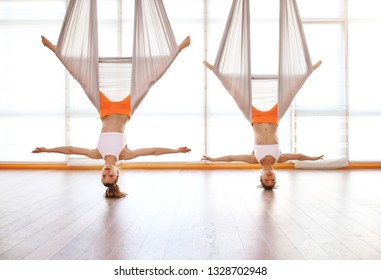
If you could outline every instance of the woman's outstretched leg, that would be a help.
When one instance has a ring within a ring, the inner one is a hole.
[[[41,36],[42,42],[44,46],[48,48],[55,53],[56,50],[56,46],[51,43],[48,39],[43,36]]]
[[[320,67],[320,66],[322,63],[322,61],[320,60],[312,66],[312,70],[314,71],[315,70],[319,67]]]
[[[178,47],[179,51],[181,51],[185,48],[189,46],[191,41],[190,40],[190,36],[187,36],[183,41]]]
[[[206,67],[212,70],[213,66],[214,65],[212,65],[208,62],[205,60],[204,59],[203,63]]]

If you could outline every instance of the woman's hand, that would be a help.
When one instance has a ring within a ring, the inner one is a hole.
[[[31,152],[34,153],[38,153],[47,152],[47,148],[43,147],[37,147]]]
[[[176,150],[180,153],[187,153],[191,151],[192,150],[187,147],[180,147]]]
[[[324,155],[320,155],[322,156],[313,157],[312,160],[323,160]]]
[[[204,155],[201,160],[210,161],[212,161],[212,158],[208,156]]]

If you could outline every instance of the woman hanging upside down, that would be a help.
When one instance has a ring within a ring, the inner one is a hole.
[[[124,133],[125,127],[131,116],[129,98],[119,102],[113,102],[107,99],[102,100],[102,93],[101,95],[100,115],[102,123],[102,127],[97,147],[92,149],[69,146],[64,146],[52,148],[38,147],[31,152],[36,153],[56,153],[82,155],[92,159],[104,159],[104,165],[102,170],[101,181],[107,188],[105,196],[109,198],[120,198],[126,196],[126,193],[122,192],[118,185],[119,171],[116,165],[119,160],[130,160],[142,156],[170,154],[173,153],[187,153],[191,151],[188,147],[180,147],[176,149],[156,147],[148,148],[144,148],[132,150],[127,147]],[[42,36],[42,44],[54,52],[56,51],[56,46],[52,44],[49,40]],[[190,39],[188,36],[179,46],[179,51],[190,45]]]
[[[274,170],[274,163],[283,163],[292,160],[296,160],[301,161],[310,160],[314,161],[323,159],[324,155],[318,156],[309,156],[298,153],[281,153],[277,134],[278,124],[278,104],[268,111],[261,111],[252,106],[252,126],[254,134],[254,149],[252,154],[245,155],[230,155],[218,157],[211,157],[204,155],[201,160],[204,160],[214,162],[229,162],[238,161],[253,164],[259,163],[262,168],[260,179],[261,185],[266,189],[272,189],[276,183],[276,178]],[[312,67],[313,71],[321,65],[321,60]],[[203,63],[210,69],[210,64],[206,62]]]

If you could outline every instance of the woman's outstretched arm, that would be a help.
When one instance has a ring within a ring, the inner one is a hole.
[[[192,150],[187,147],[180,147],[176,149],[157,147],[154,147],[150,148],[142,148],[134,150],[129,150],[125,159],[127,160],[142,156],[148,156],[152,155],[155,156],[167,154],[180,153],[187,153],[191,151]]]
[[[312,161],[321,160],[323,159],[324,155],[318,156],[309,156],[302,154],[298,153],[296,154],[282,154],[278,160],[279,163],[282,163],[291,160],[303,161],[310,160]]]
[[[259,163],[253,154],[250,155],[229,155],[218,157],[212,157],[206,156],[204,155],[201,160],[204,160],[212,162],[232,162],[236,161],[241,162],[252,163],[250,164]]]
[[[95,159],[100,159],[101,157],[100,153],[95,149],[82,148],[78,147],[68,146],[61,146],[59,147],[49,148],[41,147],[37,147],[31,152],[34,153],[56,153],[65,154],[82,155]]]

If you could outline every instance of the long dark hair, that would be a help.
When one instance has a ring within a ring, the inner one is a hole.
[[[117,183],[118,181],[119,176],[118,175],[114,183],[110,184],[104,184],[105,188],[106,186],[107,188],[105,192],[105,197],[108,198],[121,198],[127,196],[127,193],[121,191],[120,188]]]

